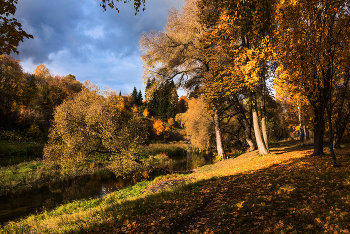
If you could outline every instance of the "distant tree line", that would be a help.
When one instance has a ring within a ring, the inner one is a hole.
[[[45,65],[38,65],[33,74],[23,72],[23,70],[18,61],[7,55],[0,55],[0,129],[7,130],[15,130],[24,131],[30,128],[33,124],[43,130],[48,129],[50,121],[53,117],[54,109],[59,105],[67,98],[72,96],[81,91],[83,84],[76,80],[75,76],[70,74],[66,76],[53,75]]]

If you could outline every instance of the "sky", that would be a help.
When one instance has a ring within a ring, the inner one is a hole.
[[[19,55],[12,54],[12,56],[19,60],[25,72],[32,73],[38,64],[45,64],[54,75],[64,75],[73,74],[81,82],[89,80],[94,84],[99,84],[103,86],[108,86],[114,91],[120,91],[124,94],[131,93],[134,87],[144,92],[144,86],[142,78],[142,71],[141,52],[138,44],[140,36],[143,32],[148,33],[153,30],[162,31],[166,24],[168,10],[172,7],[181,8],[185,0],[146,0],[146,11],[141,10],[135,17],[133,5],[133,0],[125,4],[123,2],[115,4],[121,12],[109,8],[105,13],[100,5],[101,0],[19,0],[15,16],[22,25],[24,31],[34,36],[34,39],[25,39],[18,47]]]

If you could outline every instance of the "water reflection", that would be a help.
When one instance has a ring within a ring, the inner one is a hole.
[[[213,156],[212,152],[200,152],[190,151],[192,152],[188,152],[186,157],[174,160],[169,160],[168,162],[164,162],[164,166],[165,166],[169,169],[179,171],[186,171],[194,169],[208,164],[212,164],[214,160],[213,161]]]
[[[52,183],[45,187],[27,192],[23,192],[19,194],[5,196],[1,197],[0,204],[0,223],[2,223],[19,218],[32,213],[39,212],[45,209],[48,210],[52,209],[61,204],[67,203],[74,200],[85,199],[94,197],[99,199],[109,193],[120,189],[131,184],[128,180],[124,180],[120,178],[116,178],[112,175],[109,177],[102,178],[94,175],[89,175],[76,178],[73,180],[69,180]]]
[[[48,210],[52,209],[61,204],[67,203],[75,200],[91,198],[100,198],[110,193],[134,184],[138,181],[135,178],[131,179],[116,178],[113,174],[103,177],[96,175],[90,175],[82,176],[69,180],[51,183],[47,186],[42,188],[16,194],[0,197],[0,224],[12,220],[18,219],[32,213],[40,212],[44,209]],[[194,169],[204,165],[213,163],[213,157],[209,154],[194,152],[189,152],[186,157],[175,160],[171,160],[162,165],[172,170],[184,171]]]

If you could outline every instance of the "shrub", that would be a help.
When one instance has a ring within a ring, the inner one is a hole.
[[[148,123],[139,117],[134,115],[127,101],[124,97],[118,96],[113,93],[103,90],[99,87],[93,87],[89,89],[86,88],[71,99],[67,100],[56,109],[54,115],[54,119],[50,128],[48,144],[44,147],[44,161],[47,163],[57,163],[64,167],[76,167],[85,164],[89,158],[93,157],[102,152],[108,153],[112,153],[111,160],[114,161],[115,171],[119,168],[126,169],[120,163],[125,165],[132,164],[135,160],[134,154],[127,153],[137,146],[136,145],[145,141],[148,135]]]

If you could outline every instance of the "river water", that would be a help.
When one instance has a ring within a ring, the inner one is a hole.
[[[11,194],[6,196],[0,197],[0,224],[18,219],[27,215],[42,211],[45,209],[52,209],[61,204],[64,204],[74,200],[93,198],[100,198],[110,193],[134,184],[138,181],[134,179],[125,179],[111,175],[109,177],[92,174],[77,177],[73,179],[50,184],[42,188],[15,194]],[[194,152],[188,152],[187,157],[175,160],[171,160],[171,163],[165,165],[169,169],[183,171],[194,169],[204,165],[213,163],[213,157],[207,154]]]

